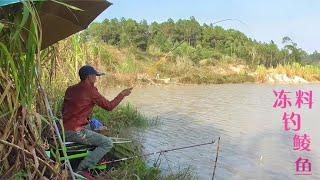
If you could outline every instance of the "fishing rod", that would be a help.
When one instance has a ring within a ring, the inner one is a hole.
[[[149,72],[156,67],[158,66],[156,65],[159,65],[162,61],[163,60],[172,52],[185,42],[187,39],[187,38],[183,40],[178,44],[178,45],[173,48],[162,58],[152,66],[151,67],[148,72]]]
[[[124,158],[119,159],[115,160],[108,161],[103,164],[109,164],[118,162],[122,161],[129,160],[136,158],[148,156],[152,155],[161,154],[168,152],[173,151],[184,149],[195,147],[197,147],[211,144],[215,143],[215,140],[213,140],[210,142],[199,144],[187,146],[176,148],[164,150],[159,151],[151,153],[149,153],[142,155],[135,156]]]
[[[194,36],[195,36],[196,33],[182,40],[178,45],[174,47],[163,57],[153,65],[149,68],[148,69],[146,72],[147,72],[147,75],[151,73],[151,71],[155,69],[159,64],[165,60],[167,56],[180,46],[187,40]],[[241,21],[242,20],[234,19],[224,19],[222,20],[221,20],[211,23],[212,25],[217,24],[221,22],[230,21],[237,21],[239,22],[247,28],[248,28],[247,24]],[[132,88],[137,87],[135,86],[139,83],[137,81],[132,87]]]
[[[180,46],[187,40],[187,38],[183,40],[178,44],[178,45],[174,47],[163,57],[153,65],[149,68],[148,67],[147,74],[147,75],[154,69],[164,60],[165,60],[167,56]],[[139,82],[135,83],[132,87],[132,88],[136,87],[136,86],[138,83]]]
[[[178,45],[173,48],[161,59],[150,68],[152,68],[156,67],[162,60],[163,59],[164,59],[173,51],[181,45],[187,40],[196,35],[196,33],[195,33],[190,36],[182,40]],[[225,19],[221,20],[211,23],[212,25],[217,24],[221,22],[230,21],[237,21],[239,22],[247,28],[248,28],[248,25],[240,20],[236,19]]]

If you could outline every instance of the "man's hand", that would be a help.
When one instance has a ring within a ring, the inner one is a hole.
[[[110,136],[111,134],[111,130],[104,126],[98,130],[99,133],[106,136]]]
[[[111,130],[104,126],[102,127],[98,128],[100,129],[95,129],[94,131],[101,134],[106,136],[110,136],[111,132]]]
[[[123,96],[127,96],[130,95],[131,92],[133,88],[132,86],[131,88],[125,89],[121,91],[121,93]]]

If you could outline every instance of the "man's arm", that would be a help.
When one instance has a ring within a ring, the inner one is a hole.
[[[126,89],[121,92],[111,101],[109,101],[105,98],[98,92],[97,88],[93,88],[95,89],[92,92],[92,101],[97,105],[102,108],[106,110],[111,111],[123,100],[125,96],[128,96],[131,92],[132,88]]]

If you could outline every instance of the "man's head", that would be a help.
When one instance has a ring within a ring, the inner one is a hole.
[[[82,66],[79,70],[79,74],[81,81],[83,81],[87,79],[92,83],[94,83],[96,80],[96,76],[106,75],[104,74],[106,73],[97,72],[92,66],[86,65],[87,66]]]

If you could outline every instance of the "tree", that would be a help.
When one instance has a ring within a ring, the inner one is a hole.
[[[223,59],[220,57],[228,55],[236,59],[244,59],[248,64],[255,65],[263,65],[267,67],[273,67],[280,63],[283,64],[295,62],[300,63],[307,55],[302,49],[287,36],[282,39],[284,49],[279,49],[277,45],[272,41],[269,43],[262,43],[248,37],[240,31],[232,29],[225,30],[220,26],[203,24],[202,27],[194,17],[189,17],[191,19],[174,21],[170,19],[162,23],[153,22],[149,25],[145,20],[138,22],[134,20],[122,18],[121,20],[115,19],[110,20],[106,19],[101,23],[93,23],[83,35],[83,39],[90,38],[97,40],[101,40],[105,43],[122,47],[131,47],[136,48],[142,51],[149,49],[154,52],[161,53],[166,53],[182,41],[186,41],[176,54],[183,54],[188,56],[193,59],[201,60],[201,58],[208,58]]]
[[[301,63],[301,61],[305,56],[306,53],[300,48],[298,48],[296,43],[293,42],[290,38],[286,36],[282,39],[282,43],[285,45],[284,48],[285,57],[288,57],[289,62],[296,62]]]

